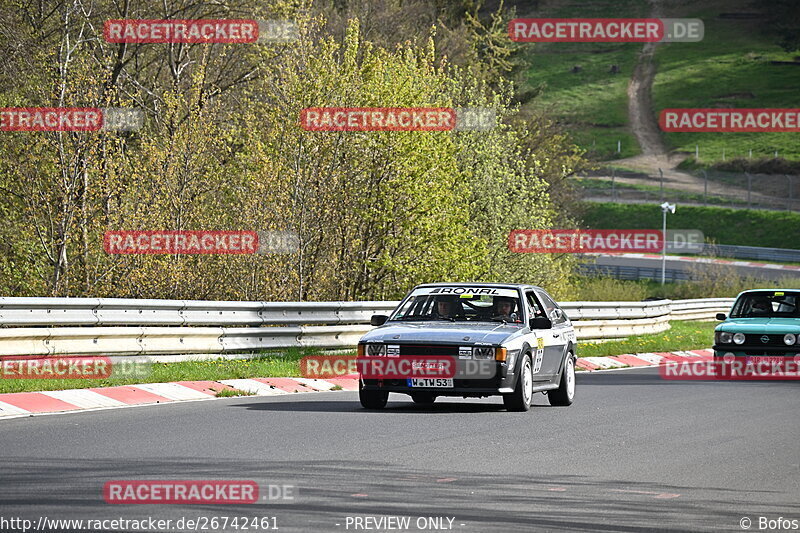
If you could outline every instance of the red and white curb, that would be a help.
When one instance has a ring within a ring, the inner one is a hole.
[[[272,396],[306,392],[323,392],[333,390],[358,390],[357,378],[339,378],[326,380],[299,378],[252,378],[214,381],[188,381],[129,385],[123,386],[36,392],[10,393],[0,394],[0,420],[41,414],[69,412],[171,403],[175,402],[218,399],[215,394],[225,390],[238,390],[248,392],[255,396]]]
[[[576,363],[576,368],[589,371],[606,370],[634,367],[645,367],[663,365],[672,362],[681,362],[713,359],[713,350],[707,349],[683,351],[629,354],[615,356],[593,357],[579,357]]]
[[[738,261],[692,256],[681,256],[667,255],[667,261],[677,261],[703,263],[719,264],[743,267],[749,267],[765,269],[792,271],[800,272],[800,265],[792,265],[773,263],[768,263],[749,261]],[[630,258],[656,259],[661,260],[663,256],[659,254],[637,253],[604,253],[595,255],[608,256],[618,256]]]
[[[118,408],[179,402],[220,399],[215,394],[225,390],[238,390],[251,393],[255,396],[273,396],[309,392],[325,392],[334,390],[358,391],[358,379],[349,377],[322,380],[302,378],[264,378],[232,379],[216,381],[188,381],[52,391],[13,393],[0,394],[0,420],[44,414]],[[655,366],[672,361],[709,360],[713,357],[713,350],[693,350],[687,351],[631,354],[603,357],[579,357],[575,367],[588,371],[611,370],[623,368]]]

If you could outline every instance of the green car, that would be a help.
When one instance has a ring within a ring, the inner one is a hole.
[[[756,289],[743,292],[739,294],[730,311],[730,316],[720,313],[716,317],[723,322],[716,327],[713,350],[715,359],[727,356],[760,357],[794,357],[800,355],[800,290]]]

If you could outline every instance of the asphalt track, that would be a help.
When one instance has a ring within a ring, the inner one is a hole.
[[[381,531],[444,531],[415,527],[418,517],[454,517],[451,532],[513,531],[741,531],[740,518],[750,517],[753,531],[758,531],[758,517],[800,519],[800,384],[793,382],[702,382],[661,380],[655,368],[578,374],[576,404],[567,408],[548,407],[544,395],[535,394],[535,407],[528,413],[506,413],[499,399],[440,399],[432,408],[418,408],[400,396],[392,396],[384,412],[362,411],[353,392],[337,392],[246,398],[21,418],[0,422],[0,517],[79,519],[275,516],[280,531],[379,531],[347,527],[347,517],[410,516],[411,528]],[[248,505],[111,505],[104,502],[101,489],[106,481],[122,479],[254,479],[260,484],[297,486],[294,501]]]

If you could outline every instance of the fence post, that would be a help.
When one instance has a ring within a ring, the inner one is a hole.
[[[659,166],[658,171],[659,169],[660,179],[660,187],[661,201],[664,201],[664,176],[663,171]]]

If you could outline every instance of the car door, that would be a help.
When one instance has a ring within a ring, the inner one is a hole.
[[[551,319],[553,325],[546,338],[544,354],[544,360],[542,366],[542,373],[552,377],[556,376],[560,370],[566,346],[568,341],[567,336],[570,324],[566,316],[560,308],[550,296],[545,291],[536,291],[538,296],[544,309],[546,316]]]
[[[532,337],[528,342],[531,346],[533,377],[534,381],[548,381],[553,378],[552,365],[549,359],[553,355],[547,351],[556,341],[553,337],[552,330],[534,330]],[[531,290],[525,292],[525,298],[528,309],[528,318],[542,317],[546,317],[546,310],[539,297]]]

